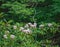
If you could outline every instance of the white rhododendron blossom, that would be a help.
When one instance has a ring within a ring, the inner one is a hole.
[[[37,27],[34,25],[30,25],[30,27],[35,28]]]
[[[34,23],[36,29],[37,24],[38,23]]]
[[[13,39],[15,38],[15,35],[10,35],[10,38]]]
[[[17,29],[17,26],[15,25],[14,24],[13,29]]]
[[[30,25],[33,23],[28,23]]]
[[[30,27],[35,28],[36,28],[37,24],[38,23],[30,24],[32,23],[28,23]]]
[[[29,25],[27,24],[23,27],[28,28],[29,28]]]
[[[24,30],[24,27],[20,27],[19,31],[20,29],[20,31]]]
[[[37,25],[37,23],[34,23],[34,25]]]
[[[38,28],[43,28],[45,26],[42,24],[38,26],[40,27]]]
[[[31,30],[30,29],[26,29],[21,31],[24,32],[28,34],[29,33],[31,33]]]
[[[7,35],[3,35],[3,36],[6,40],[8,38]]]
[[[51,27],[52,25],[52,23],[48,23],[48,27]]]

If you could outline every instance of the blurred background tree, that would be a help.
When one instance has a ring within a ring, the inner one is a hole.
[[[7,21],[11,20],[11,19],[16,22],[32,22],[36,21],[37,23],[42,22],[54,22],[52,21],[56,22],[60,22],[60,19],[58,18],[60,18],[58,13],[60,13],[60,5],[59,7],[60,1],[58,0],[1,0],[0,3],[0,13],[4,13],[5,16],[4,17]],[[33,19],[34,17],[34,21]]]

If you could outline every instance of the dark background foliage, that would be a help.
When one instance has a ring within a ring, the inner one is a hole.
[[[0,14],[1,16],[0,17],[3,20],[5,18],[6,20],[9,21],[9,20],[13,20],[14,22],[34,22],[35,21],[39,23],[39,22],[53,22],[54,21],[54,22],[60,22],[60,19],[59,19],[60,17],[59,17],[60,16],[59,13],[60,13],[60,6],[59,6],[60,5],[60,1],[59,0],[32,0],[31,2],[30,0],[7,0],[5,1],[5,0],[2,0],[0,1]],[[1,13],[2,13],[2,16]],[[34,18],[33,18],[34,17]],[[3,18],[3,19],[2,18]],[[34,20],[33,20],[34,19]]]

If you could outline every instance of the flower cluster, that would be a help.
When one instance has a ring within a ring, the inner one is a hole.
[[[32,23],[27,23],[27,24],[25,24],[24,26],[19,26],[19,28],[18,27],[17,25],[13,25],[13,28],[15,32],[15,30],[20,32],[20,31],[26,33],[26,34],[31,34],[35,28],[36,29],[37,28],[37,23],[33,23],[33,24]],[[45,29],[45,27],[49,27],[49,28],[53,26],[53,23],[47,23],[47,24],[40,24],[38,28],[40,30],[41,33],[41,30],[40,29],[44,30]],[[2,36],[7,39],[8,38],[8,34],[10,33],[10,31],[5,31],[5,34]],[[15,35],[12,34],[9,36],[11,39],[14,39],[15,38]],[[18,28],[18,29],[17,29]],[[18,30],[19,29],[19,30]],[[33,30],[32,29],[33,29]],[[47,30],[47,29],[46,30]],[[55,29],[54,29],[55,30]]]
[[[20,29],[19,30],[28,34],[32,32],[30,28],[36,28],[37,27],[37,23],[31,24],[33,23],[27,23],[24,27],[20,27]]]
[[[20,27],[20,31],[24,32],[28,34],[29,33],[31,33],[31,30],[29,28],[25,29],[24,27]]]
[[[9,36],[10,31],[9,33],[9,31],[5,31],[5,34],[2,36],[6,39],[8,39],[10,37],[12,39],[16,38],[14,37],[16,36],[12,34]]]
[[[17,29],[17,26],[15,25],[14,24],[13,29]]]
[[[37,24],[38,23],[31,24],[33,23],[28,23],[28,25],[32,28],[36,28]]]

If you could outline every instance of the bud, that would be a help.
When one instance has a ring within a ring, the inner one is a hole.
[[[8,38],[7,35],[3,35],[3,36],[6,40]]]
[[[23,26],[22,28],[21,26],[19,30],[21,31],[24,30]]]
[[[30,25],[33,23],[28,23]]]
[[[17,29],[17,26],[15,25],[14,24],[13,29]]]
[[[15,38],[15,35],[10,35],[10,38],[13,39]]]
[[[31,30],[29,29],[24,30],[22,31],[25,32],[27,34],[31,33]]]
[[[38,28],[44,28],[44,25],[42,24],[38,26],[40,27]]]
[[[52,25],[52,23],[48,23],[48,27],[51,27]]]
[[[27,24],[26,23],[25,28],[28,28],[30,26]]]

